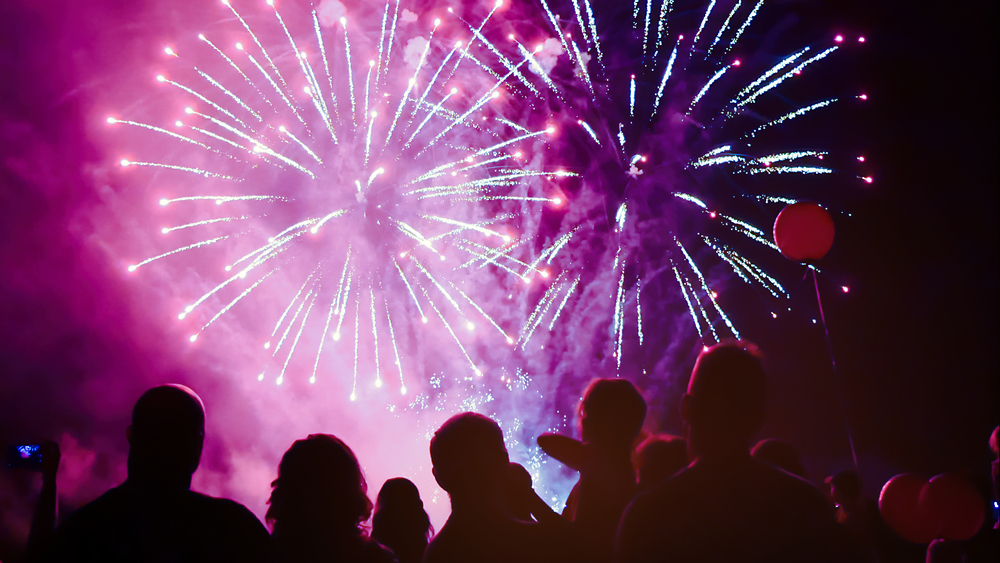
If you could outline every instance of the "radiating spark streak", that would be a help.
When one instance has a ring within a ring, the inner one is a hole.
[[[370,61],[368,70],[365,81],[364,96],[364,105],[363,114],[369,115],[369,94],[371,82],[371,78],[374,68],[373,61]],[[376,79],[378,78],[376,75]]]
[[[197,132],[225,143],[241,151],[245,151],[252,154],[252,150],[230,139],[201,128],[194,126],[185,124],[184,126]],[[225,155],[234,160],[241,160],[236,157],[227,153],[220,153]]]
[[[370,287],[370,305],[372,328],[373,343],[376,377],[376,386],[380,388],[382,384],[379,360],[377,322],[375,310],[375,302],[374,291]]]
[[[598,57],[598,61],[603,69],[603,53],[596,24],[596,19],[594,16],[590,0],[583,0],[589,22],[590,29],[594,47]]]
[[[457,344],[462,353],[472,368],[475,375],[479,376],[483,375],[480,369],[476,366],[458,337],[444,316],[433,301],[431,300],[427,291],[422,285],[418,285],[428,301],[428,302],[439,318],[442,322],[446,329],[451,335]]]
[[[247,57],[258,69],[272,86],[275,91],[281,98],[301,123],[306,124],[305,121],[299,113],[297,109],[287,97],[284,92],[259,62],[250,53],[246,53]],[[241,47],[238,43],[237,47]]]
[[[388,304],[384,302],[385,306],[386,319],[389,330],[390,338],[395,358],[395,363],[399,372],[400,386],[401,384],[400,392],[404,395],[408,392],[405,383],[401,361],[395,336],[391,316],[389,311]]]
[[[584,129],[592,139],[596,142],[598,146],[603,146],[598,137],[596,133],[589,124],[584,121],[580,120],[578,122]]]
[[[569,41],[573,48],[573,52],[575,55],[578,62],[578,70],[593,95],[595,93],[594,87],[590,78],[588,70],[580,51],[575,41]]]
[[[718,304],[713,293],[709,288],[703,275],[696,265],[693,259],[680,241],[675,238],[675,240],[692,269],[697,276],[701,284],[703,290],[707,295],[712,304],[719,315],[723,320],[736,339],[740,339],[739,333],[729,318]]]
[[[333,302],[333,309],[339,313],[342,298],[346,299],[348,297],[344,292],[345,285],[351,261],[351,255],[353,246],[349,244],[347,251],[341,276],[338,285],[338,292]]]
[[[759,133],[765,129],[802,116],[812,111],[826,107],[838,101],[837,97],[832,99],[826,100],[807,106],[798,109],[773,120],[760,126],[745,134],[742,138],[753,138]]]
[[[108,118],[107,121],[110,124],[124,124],[142,128],[167,135],[188,143],[193,144],[202,148],[215,152],[211,147],[183,135],[155,126],[139,122],[114,118]],[[133,162],[130,162],[130,164],[137,164]]]
[[[535,71],[537,75],[541,77],[543,81],[556,95],[559,99],[563,99],[558,89],[547,73],[537,60],[532,53],[521,44],[517,43],[519,51],[528,61],[529,67]]]
[[[613,331],[616,335],[616,351],[615,356],[618,369],[621,365],[621,356],[624,327],[624,284],[625,274],[624,267],[619,280],[617,295],[615,301],[615,309],[613,319]]]
[[[692,53],[695,48],[711,14],[716,4],[716,0],[711,0],[702,19],[691,45]]]
[[[634,119],[635,107],[635,100],[636,88],[635,75],[632,75],[630,82],[630,119]]]
[[[393,257],[393,263],[406,287],[423,321],[426,322],[426,315],[424,314],[416,295],[406,276],[403,272],[397,261]]]
[[[276,381],[276,384],[281,385],[284,379],[284,376],[299,341],[304,331],[308,317],[315,303],[316,296],[314,296],[304,314],[298,331],[287,354],[286,358],[279,376]]]
[[[356,400],[357,381],[358,369],[358,360],[359,356],[358,352],[359,340],[360,299],[356,299],[356,313],[354,317],[354,363],[352,389],[350,396],[350,400],[352,401]]]
[[[574,292],[580,281],[581,277],[577,275],[577,278],[573,281],[560,304],[557,308],[551,321],[548,328],[551,332],[555,325],[571,296]]]
[[[759,0],[735,35],[730,41],[726,49],[724,54],[728,54],[741,37],[752,21],[763,4],[765,0]]]
[[[496,231],[483,227],[478,224],[473,224],[465,222],[434,215],[421,215],[424,219],[432,220],[460,227],[464,230],[473,230],[489,236],[495,236],[503,238],[502,234]]]
[[[245,297],[249,295],[252,291],[263,283],[267,278],[278,270],[276,267],[256,281],[228,304],[217,312],[214,316],[199,329],[199,334],[208,328],[212,324],[226,313]]]
[[[759,96],[776,87],[789,78],[802,71],[805,67],[814,62],[819,61],[838,49],[838,47],[834,46],[804,61],[780,77],[769,83],[736,104],[737,108],[754,102]]]
[[[316,222],[312,228],[310,229],[313,234],[317,233],[320,227],[321,227],[327,222],[332,219],[342,216],[346,214],[346,210],[340,209],[342,210],[337,210],[326,215]]]
[[[581,11],[579,2],[583,0],[572,0],[572,2],[580,31],[583,36],[584,40],[591,44],[594,43],[588,35],[590,30],[583,18]]]
[[[833,173],[832,169],[823,167],[801,166],[769,166],[769,167],[750,169],[748,174],[754,175],[763,173],[770,174],[782,174],[786,173],[807,174],[828,174]]]
[[[314,384],[316,380],[316,375],[318,371],[320,359],[325,341],[332,319],[335,309],[335,304],[331,302],[325,324],[319,342],[314,364],[314,367],[309,382]]]
[[[700,339],[704,337],[701,327],[701,324],[698,316],[695,311],[692,301],[688,294],[687,289],[681,277],[680,273],[672,259],[670,261],[672,269],[674,273],[682,294],[687,305],[691,316],[699,336]]]
[[[318,270],[318,268],[308,275],[306,279],[300,287],[299,291],[295,295],[290,301],[288,305],[278,320],[271,334],[272,339],[275,336],[282,325],[286,317],[299,298],[309,285]],[[306,300],[312,292],[311,289],[306,296]],[[291,322],[290,320],[289,326],[294,323],[294,316]],[[276,353],[278,348],[274,349]]]
[[[662,45],[662,39],[668,31],[668,25],[669,15],[672,10],[673,0],[663,0],[661,3],[657,29],[657,36],[653,58],[654,61],[658,59],[659,50]]]
[[[391,62],[392,46],[395,42],[395,38],[397,26],[400,5],[400,1],[396,0],[395,9],[394,9],[392,22],[389,28],[389,33],[386,52],[385,50],[385,64],[383,67],[383,71],[382,80],[384,81],[388,76],[389,63]]]
[[[378,53],[376,63],[376,84],[380,80],[383,54],[387,28],[386,27],[389,7],[389,3],[387,2],[384,9],[381,24],[381,28],[378,47]]]
[[[243,126],[246,127],[247,125],[230,112],[204,96],[198,92],[181,84],[171,80],[162,75],[158,75],[156,80],[169,84],[178,88],[196,97],[232,119],[238,122]]]
[[[778,162],[793,160],[806,157],[817,156],[821,158],[827,155],[827,152],[813,151],[789,151],[791,152],[779,153],[757,158],[756,162],[766,166]]]
[[[565,38],[565,35],[562,30],[555,15],[551,10],[546,0],[541,0],[541,4],[549,20],[553,30],[556,31],[556,36],[558,37],[562,44],[564,51],[569,55],[571,63],[575,64],[572,54],[572,52]]]
[[[477,151],[465,159],[455,161],[444,164],[434,168],[418,177],[410,183],[417,183],[443,175],[442,173],[447,170],[462,163],[467,161],[467,158],[473,158],[497,151],[512,144],[550,132],[550,128],[538,131],[530,132],[525,134],[493,145]],[[565,177],[576,176],[576,174],[568,171],[556,171],[550,172],[525,173],[527,174],[541,176],[550,175]],[[419,193],[426,191],[437,189],[438,188],[429,188],[410,193]],[[500,179],[505,179],[508,177],[504,177]]]
[[[695,197],[688,194],[678,192],[674,192],[672,195],[686,201],[696,204],[702,208],[707,210],[707,205],[700,199]]]
[[[639,345],[642,346],[644,336],[642,328],[642,312],[640,299],[641,285],[641,280],[637,278],[636,283],[636,297],[637,319],[637,330],[639,341]]]
[[[698,93],[692,101],[687,111],[687,115],[690,115],[696,105],[705,95],[713,84],[721,78],[733,65],[728,65],[717,71]]]
[[[444,103],[453,95],[457,93],[457,88],[452,88],[439,103],[435,105],[425,118],[419,125],[404,145],[404,148],[408,148],[414,139],[421,131],[430,119],[440,111]]]
[[[353,73],[351,57],[350,43],[347,31],[347,18],[341,17],[340,22],[344,32],[345,56],[346,57],[349,89],[350,94],[352,122],[356,125],[357,123],[356,101],[354,91]],[[353,391],[351,396],[354,396]]]
[[[467,252],[471,255],[471,259],[466,263],[466,267],[478,261],[484,261],[478,268],[481,268],[489,264],[497,267],[511,274],[519,277],[524,281],[528,281],[527,273],[531,268],[525,263],[510,256],[508,252],[509,250],[486,247],[469,241],[468,246],[464,245],[459,245],[459,247]],[[525,272],[521,273],[506,265],[497,260],[502,257],[513,262],[517,265],[525,268]],[[469,246],[484,250],[485,252],[480,252]]]
[[[696,160],[703,160],[709,157],[729,151],[732,149],[731,145],[725,145],[713,149],[701,156]]]
[[[281,196],[259,195],[229,196],[220,196],[204,195],[202,196],[190,196],[175,198],[166,198],[159,200],[160,205],[164,206],[170,203],[185,201],[212,200],[219,204],[226,202],[237,201],[287,201],[287,199]]]
[[[499,1],[494,3],[493,7],[480,24],[478,29],[474,30],[473,36],[466,47],[462,52],[449,73],[445,81],[451,78],[454,73],[463,60],[471,57],[470,50],[476,39],[483,39],[481,34],[479,33],[501,5],[503,4]],[[471,25],[463,20],[470,29],[473,29]]]
[[[463,42],[457,41],[442,62],[437,68],[431,79],[425,88],[423,93],[414,107],[410,116],[415,116],[417,110],[424,104],[427,97],[432,88],[434,87],[440,74],[447,65],[454,54],[461,46]],[[457,89],[453,88],[451,91],[452,94],[457,93]]]
[[[735,14],[740,7],[743,0],[737,0],[718,32],[708,49],[705,57],[706,59],[710,56],[715,47],[721,39],[724,33],[729,29],[730,23]]]
[[[230,235],[225,235],[218,237],[202,241],[173,250],[144,260],[135,264],[128,266],[128,271],[132,272],[145,265],[152,262],[178,253],[212,244],[222,240],[228,239]]]
[[[263,119],[257,112],[244,102],[241,98],[217,81],[210,75],[195,67],[194,70],[214,86],[227,95],[248,112],[254,116],[259,121],[263,121]]]
[[[205,177],[209,177],[235,181],[242,181],[242,179],[220,174],[197,168],[153,162],[133,161],[122,161],[122,167],[133,166],[143,166],[169,169],[193,173]]]
[[[231,67],[239,73],[250,86],[254,88],[255,91],[260,92],[256,85],[243,71],[237,64],[214,44],[203,35],[199,35],[199,39],[207,44],[218,54],[229,63]],[[265,100],[269,104],[270,106],[270,100]]]
[[[649,29],[651,20],[652,8],[652,0],[647,0],[645,11],[645,18],[643,32],[643,48],[642,55],[645,59],[648,49],[649,51]]]
[[[377,116],[377,112],[371,111],[368,117],[368,125],[366,139],[364,164],[367,165],[369,161],[372,133],[373,128],[375,119]]]
[[[449,281],[450,286],[455,290],[478,312],[506,339],[510,338],[507,334],[485,310],[455,284]]]
[[[228,217],[212,219],[194,222],[172,227],[165,227],[161,229],[161,233],[166,234],[178,230],[200,226],[222,222],[231,222],[237,220],[242,220],[249,219],[251,216],[234,216],[232,217]]]
[[[810,47],[804,47],[804,48],[780,61],[755,80],[738,92],[736,96],[730,100],[729,104],[735,104],[747,96],[753,90],[787,66],[793,63],[810,50]]]
[[[566,171],[540,172],[522,171],[481,179],[473,180],[459,184],[450,185],[432,186],[424,188],[418,188],[406,193],[408,195],[424,194],[420,198],[431,197],[437,197],[445,195],[456,190],[463,190],[476,187],[487,186],[505,185],[505,180],[518,180],[531,177],[548,177],[552,176],[565,177],[573,177],[577,174]]]
[[[553,285],[549,286],[533,312],[529,317],[525,325],[520,338],[521,350],[524,351],[533,334],[544,318],[546,312],[547,312],[559,291],[560,286],[554,283]]]
[[[652,115],[655,116],[658,110],[666,84],[671,75],[676,58],[678,50],[680,44],[680,40],[678,40],[669,58],[664,74],[657,91],[654,101]]]
[[[508,59],[489,41],[481,34],[479,30],[473,29],[473,33],[499,60],[504,67],[512,74],[527,88],[536,96],[540,96],[540,92],[530,83],[518,69],[527,59],[515,65]]]
[[[778,281],[765,273],[756,266],[725,245],[717,244],[707,236],[701,235],[702,240],[709,246],[725,261],[730,264],[736,274],[747,283],[751,283],[750,276],[776,298],[783,296],[788,297],[787,293]]]
[[[692,168],[696,168],[708,166],[714,166],[734,162],[745,162],[747,158],[737,155],[724,155],[720,156],[696,161],[690,165]]]
[[[765,232],[758,228],[746,222],[727,215],[718,215],[723,219],[737,226],[736,231],[774,250],[780,250]]]
[[[318,162],[316,163],[322,164],[323,162],[321,158],[303,142],[297,137],[285,128],[283,127],[279,127],[279,131],[286,136],[290,138],[294,141],[304,150]]]
[[[432,275],[430,271],[426,268],[414,257],[411,261],[431,282],[446,299],[455,309],[460,314],[462,314],[462,310],[458,303],[438,280]]]
[[[223,4],[227,6],[239,20],[254,41],[277,76],[284,86],[288,88],[280,72],[274,64],[274,63],[254,32],[247,23],[231,4],[229,0],[223,0]]]

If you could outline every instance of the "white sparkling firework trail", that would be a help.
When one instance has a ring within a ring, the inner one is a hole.
[[[312,369],[308,381],[315,384],[325,357],[348,352],[336,349],[344,324],[354,322],[352,401],[364,392],[357,379],[371,361],[377,388],[386,382],[381,373],[390,340],[402,395],[407,392],[401,359],[410,338],[396,340],[400,330],[413,330],[399,321],[414,315],[426,324],[425,307],[433,309],[476,377],[484,374],[453,327],[458,320],[471,331],[474,326],[467,312],[483,317],[511,344],[512,340],[476,297],[458,287],[456,274],[479,271],[523,277],[533,270],[550,275],[527,262],[554,258],[576,229],[534,253],[530,233],[521,233],[516,244],[504,231],[524,214],[535,214],[543,204],[562,204],[562,195],[548,183],[577,174],[526,164],[511,146],[554,132],[552,125],[533,131],[521,111],[515,121],[498,114],[510,106],[518,112],[524,91],[539,96],[544,89],[563,95],[532,53],[515,41],[502,47],[487,40],[484,27],[503,2],[496,2],[478,27],[466,25],[473,35],[463,50],[455,37],[442,39],[435,35],[440,19],[429,34],[420,35],[420,22],[399,26],[401,1],[385,3],[378,46],[352,41],[353,34],[365,33],[366,21],[344,17],[327,27],[315,9],[298,10],[312,25],[309,35],[295,36],[295,25],[269,0],[263,16],[242,15],[228,1],[224,3],[256,47],[253,53],[237,42],[240,64],[204,35],[197,36],[212,58],[158,79],[171,86],[168,95],[189,97],[188,115],[204,120],[200,127],[175,122],[183,133],[115,117],[107,123],[128,125],[199,152],[198,164],[121,160],[122,167],[157,167],[232,183],[184,184],[182,193],[159,200],[163,206],[180,202],[243,205],[225,217],[199,215],[160,230],[165,234],[181,230],[209,232],[239,223],[248,228],[195,242],[132,265],[131,272],[150,262],[230,240],[246,241],[224,269],[231,274],[178,315],[181,320],[215,294],[227,300],[191,338],[229,314],[251,294],[256,298],[282,278],[298,291],[285,304],[266,345],[272,362],[282,362],[274,383],[282,384],[286,374],[299,373],[295,359],[307,346]],[[580,282],[564,283],[565,271],[558,271],[553,287],[565,294],[561,303],[550,294],[542,310],[558,305],[556,319]],[[427,37],[418,62],[393,56],[411,37]],[[470,100],[456,95],[460,84],[473,93],[484,80],[493,87]],[[366,72],[354,72],[354,61],[373,49]],[[212,61],[239,74],[234,83],[209,66]],[[270,186],[261,194],[239,194],[240,181],[249,186]],[[337,99],[350,98],[351,119],[342,119]],[[431,264],[468,260],[464,267],[432,269]],[[486,109],[502,92],[512,99]],[[371,320],[371,332],[359,325],[362,313]],[[320,336],[317,344],[302,336],[313,329]],[[255,30],[265,16],[271,27],[267,32]],[[192,76],[208,93],[190,85],[183,76]],[[166,50],[171,60],[182,61],[172,47]],[[240,68],[248,63],[258,68],[249,75]],[[480,263],[495,263],[501,268],[483,270]],[[529,64],[536,75],[521,73],[523,64]],[[341,271],[336,287],[326,278]],[[198,193],[208,185],[216,195]],[[207,162],[207,153],[224,164]],[[570,41],[559,35],[568,53]],[[487,210],[476,201],[492,202]],[[424,157],[413,158],[436,144]]]
[[[676,14],[673,0],[633,0],[631,34],[620,34],[617,19],[611,23],[616,37],[632,37],[643,57],[620,65],[607,76],[604,67],[597,75],[605,84],[591,83],[586,70],[587,59],[601,61],[596,44],[599,33],[588,2],[573,0],[568,22],[555,16],[545,3],[548,25],[572,49],[579,77],[584,79],[592,92],[618,92],[624,98],[626,88],[608,89],[613,81],[628,82],[628,99],[614,99],[606,106],[603,97],[595,95],[593,100],[608,115],[603,120],[611,122],[608,133],[617,137],[622,168],[630,177],[622,178],[626,188],[612,226],[620,239],[613,261],[607,258],[619,291],[609,291],[615,303],[612,321],[615,354],[620,356],[626,297],[624,273],[628,267],[646,268],[633,249],[642,247],[634,227],[651,219],[625,222],[627,200],[644,197],[675,177],[663,170],[668,163],[647,161],[649,144],[661,144],[664,130],[676,131],[677,138],[693,138],[694,155],[680,159],[679,168],[699,172],[697,185],[671,193],[705,217],[771,249],[776,248],[768,233],[717,209],[722,200],[732,200],[731,194],[716,194],[718,187],[732,185],[732,180],[717,182],[711,174],[746,175],[807,175],[836,173],[834,168],[816,164],[812,159],[824,160],[822,151],[792,150],[759,156],[749,154],[749,142],[760,143],[778,134],[776,126],[832,105],[836,98],[805,104],[773,117],[750,105],[775,92],[785,81],[832,54],[838,47],[822,48],[814,55],[808,46],[778,60],[776,64],[758,70],[746,83],[734,68],[740,66],[740,60],[722,61],[742,40],[752,22],[758,21],[764,0],[705,1],[698,9]],[[719,338],[715,326],[720,319],[734,336],[738,334],[702,275],[687,241],[674,232],[677,247],[666,256],[698,331],[705,338]],[[764,287],[771,298],[788,296],[782,285],[763,268],[726,243],[696,232],[695,241],[712,249],[709,257],[728,264],[743,281]],[[644,340],[641,325],[640,284],[645,285],[652,278],[636,274],[637,325],[640,341]],[[581,118],[581,132],[600,146],[601,137]],[[693,16],[697,18],[687,34],[672,22]],[[791,198],[757,196],[758,200],[768,204],[793,202]],[[581,33],[583,53],[567,32],[574,25]],[[628,103],[628,120],[624,120],[624,104]],[[609,7],[603,18],[615,12]],[[748,57],[752,64],[761,57]],[[701,149],[704,140],[712,144]]]

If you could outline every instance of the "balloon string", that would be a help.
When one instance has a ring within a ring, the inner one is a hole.
[[[843,382],[837,366],[821,299],[815,268],[809,265],[809,271],[811,269],[821,321],[823,325],[825,337],[832,366],[837,383],[841,409],[844,420],[855,470],[858,471],[858,464],[855,446],[846,408],[844,397]]]

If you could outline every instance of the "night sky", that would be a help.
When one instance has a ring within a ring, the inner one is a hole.
[[[989,433],[998,422],[998,294],[998,192],[998,4],[776,1],[797,17],[793,25],[805,35],[866,35],[866,46],[840,62],[834,75],[871,99],[832,120],[827,147],[864,155],[874,184],[859,187],[845,174],[843,191],[827,198],[852,216],[837,218],[837,241],[823,265],[819,283],[866,492],[872,496],[893,473],[914,472],[929,476],[953,469],[987,473]],[[236,463],[226,449],[254,452],[252,433],[261,430],[255,399],[220,366],[188,350],[178,330],[161,322],[160,281],[137,288],[122,275],[122,267],[94,233],[108,198],[111,156],[89,122],[109,109],[95,106],[94,90],[111,88],[151,56],[140,49],[165,40],[129,24],[142,10],[136,2],[43,3],[15,0],[0,7],[0,345],[0,445],[73,435],[81,441],[63,445],[66,460],[85,462],[85,471],[63,464],[77,502],[92,498],[122,476],[123,429],[134,399],[150,384],[169,381],[190,382],[204,396],[227,397],[211,424],[203,467],[214,467],[203,488],[239,496],[239,485],[215,486]],[[798,446],[814,479],[851,465],[837,379],[831,370],[821,326],[813,324],[816,291],[788,265],[786,276],[796,313],[773,320],[751,291],[734,285],[722,302],[767,354],[771,379],[770,418],[762,435],[784,439]],[[0,476],[0,559],[23,534],[37,483],[28,475],[7,473]],[[666,430],[680,432],[675,393],[654,407]],[[224,445],[211,443],[211,431],[223,432],[247,419],[258,421]],[[697,349],[693,348],[672,372],[688,372]],[[117,68],[106,80],[95,79],[95,67]],[[270,469],[262,462],[253,469],[266,484]]]

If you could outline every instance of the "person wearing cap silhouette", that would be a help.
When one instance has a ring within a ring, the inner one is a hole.
[[[172,383],[147,390],[136,402],[126,434],[129,443],[128,476],[124,482],[78,510],[57,528],[51,545],[43,560],[54,562],[196,562],[221,561],[262,562],[268,559],[269,535],[260,521],[245,507],[231,500],[213,498],[190,490],[192,476],[199,464],[204,440],[205,412],[201,399],[190,388]]]

